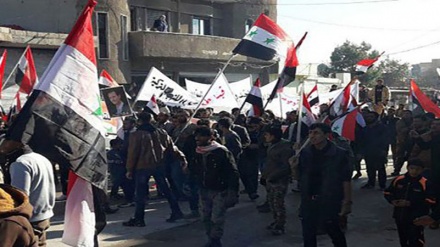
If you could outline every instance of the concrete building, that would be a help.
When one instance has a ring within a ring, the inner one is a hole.
[[[261,12],[276,20],[276,0],[98,0],[94,17],[94,23],[99,72],[104,68],[121,84],[131,84],[134,92],[141,85],[152,65],[179,83],[184,84],[184,78],[209,83],[231,55],[232,51]],[[72,27],[87,0],[70,0],[66,1],[54,0],[24,0],[18,1],[0,0],[0,52],[7,48],[9,53],[5,79],[12,70],[27,45],[32,47],[38,74],[41,76],[57,49]],[[278,65],[275,61],[267,62],[241,56],[237,56],[226,70],[226,75],[230,81],[240,80],[252,74],[254,79],[259,76],[265,84],[269,81],[269,75],[277,72]],[[168,23],[168,32],[150,31],[153,24],[161,15],[165,15]]]

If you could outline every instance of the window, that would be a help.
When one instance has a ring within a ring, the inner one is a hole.
[[[127,20],[127,16],[121,15],[121,34],[122,52],[122,56],[123,60],[127,61],[128,59],[128,52],[129,54],[128,47],[128,31],[127,24],[128,24]]]
[[[136,9],[135,7],[130,7],[130,11],[131,31],[138,31],[139,29],[137,14]]]
[[[97,15],[97,22],[98,44],[98,50],[99,58],[101,59],[105,59],[109,58],[109,54],[108,25],[108,14],[104,12],[98,12]]]
[[[192,24],[192,34],[203,35],[211,35],[211,23],[210,19],[207,19],[199,17],[193,17]]]

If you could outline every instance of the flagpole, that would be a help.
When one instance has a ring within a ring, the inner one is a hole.
[[[204,100],[214,85],[214,84],[216,81],[225,70],[229,64],[236,55],[237,54],[233,54],[225,64],[219,71],[208,89],[205,94],[200,101],[195,109],[193,114],[191,118],[193,118],[198,110],[202,104]]]
[[[299,85],[300,89],[300,102],[298,110],[298,115],[297,113],[298,118],[297,123],[297,130],[296,143],[300,143],[301,139],[301,127],[302,119],[303,101],[304,86],[303,84],[304,82]]]
[[[412,96],[411,82],[411,78],[409,81],[409,93],[408,97],[409,105],[409,109],[410,111],[414,111],[414,106]]]
[[[214,84],[219,77],[225,70],[229,64],[232,60],[237,54],[232,54],[231,56],[221,69],[219,71],[208,89],[205,94],[200,101],[197,106],[194,110],[193,114],[190,117],[175,140],[174,141],[176,144],[184,130],[188,127],[191,120],[196,114],[198,109],[199,109],[203,102],[206,97],[214,85]]]
[[[19,66],[19,62],[24,55],[28,49],[29,47],[29,45],[28,45],[21,56],[20,57],[18,61],[7,78],[5,82],[4,84],[3,82],[2,92],[3,90],[3,88],[4,90],[8,82],[18,67]]]
[[[283,111],[282,102],[281,93],[278,93],[280,108],[280,114],[281,120],[283,117]]]

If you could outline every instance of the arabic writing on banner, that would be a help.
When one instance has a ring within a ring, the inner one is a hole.
[[[242,80],[230,83],[229,82],[229,86],[234,96],[237,101],[240,101],[241,98],[243,102],[244,100],[251,89],[250,77],[249,77]],[[186,90],[191,93],[194,97],[201,98],[204,96],[210,85],[193,81],[186,79],[185,78]]]
[[[135,101],[149,101],[154,93],[158,100],[169,106],[175,106],[183,108],[195,108],[200,100],[194,97],[187,91],[175,82],[162,73],[154,67],[152,67]]]

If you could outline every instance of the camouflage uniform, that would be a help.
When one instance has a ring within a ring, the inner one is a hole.
[[[225,147],[220,145],[220,147],[203,153],[196,153],[189,167],[190,171],[194,174],[196,180],[200,185],[200,205],[202,216],[202,220],[205,226],[206,233],[211,241],[218,241],[222,238],[225,219],[226,209],[235,205],[238,201],[239,177],[232,154]]]
[[[284,199],[287,192],[288,184],[291,172],[288,160],[294,153],[290,142],[281,139],[280,141],[272,144],[267,151],[267,164],[262,174],[262,178],[265,179],[266,183],[267,197],[269,205],[273,213],[274,221],[271,225],[272,228],[276,230],[280,230],[284,231],[284,226],[286,222],[286,211],[284,203]]]
[[[279,181],[273,182],[267,182],[266,186],[267,192],[267,198],[270,208],[273,213],[274,223],[273,228],[279,228],[283,229],[286,222],[286,210],[285,206],[284,199],[287,193],[288,185],[289,182],[287,178]]]
[[[200,191],[200,207],[202,210],[202,220],[205,226],[206,233],[210,238],[215,239],[219,239],[222,237],[225,220],[226,209],[226,192],[222,191],[216,191],[203,188]]]

